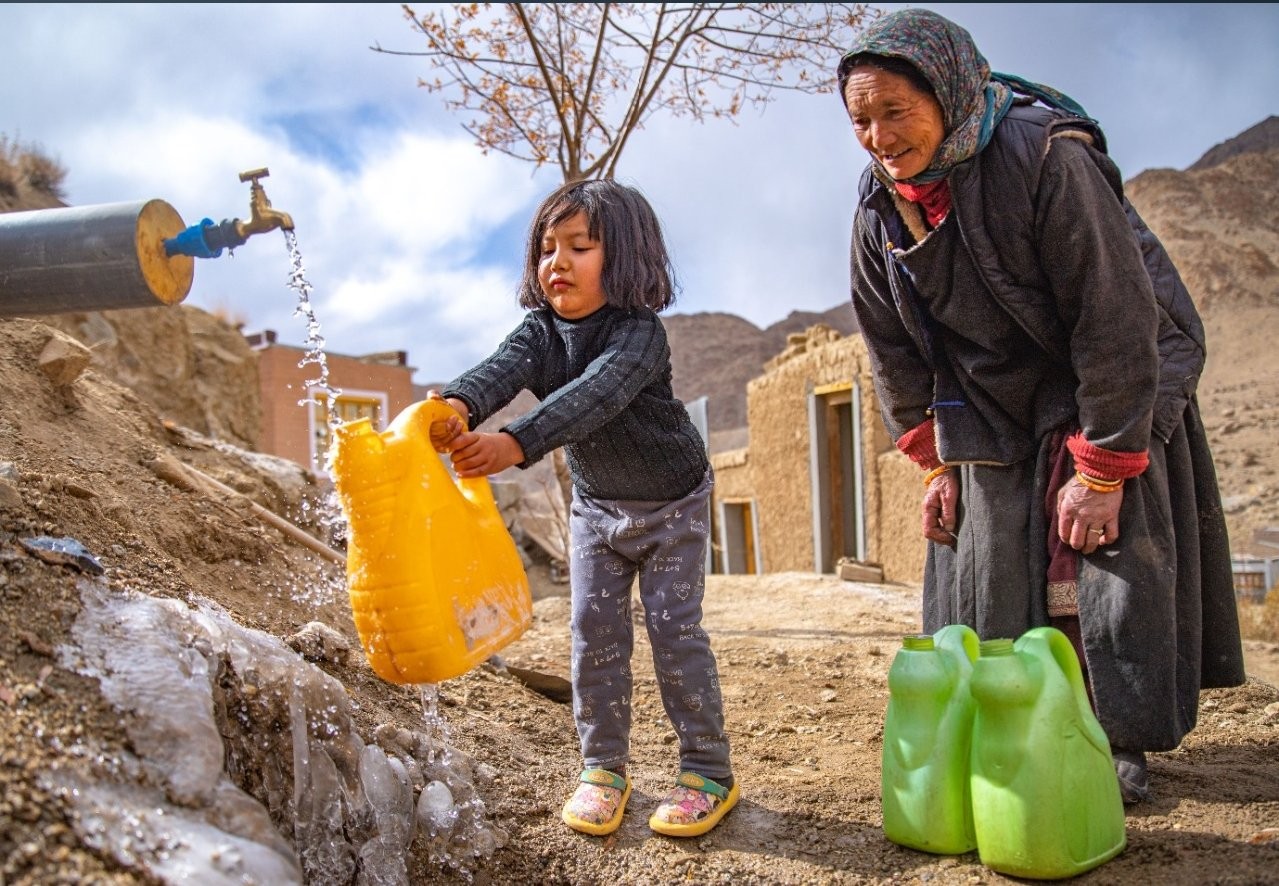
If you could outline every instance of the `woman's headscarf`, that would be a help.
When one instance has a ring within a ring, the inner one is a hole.
[[[946,135],[926,171],[906,181],[912,184],[924,184],[944,179],[953,167],[979,153],[991,140],[996,126],[1013,105],[1014,93],[1022,93],[1089,120],[1083,108],[1063,93],[1010,75],[994,73],[965,28],[927,9],[907,9],[884,16],[871,23],[855,40],[840,62],[837,75],[842,100],[853,57],[863,53],[899,58],[913,65],[932,87],[941,107]],[[877,176],[886,181],[893,180],[875,160]]]

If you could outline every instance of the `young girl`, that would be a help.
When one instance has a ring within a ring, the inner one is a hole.
[[[680,740],[680,774],[648,822],[655,832],[692,837],[710,831],[735,804],[740,791],[732,776],[715,658],[700,621],[713,478],[702,439],[672,389],[670,355],[664,328],[656,313],[674,301],[672,271],[658,220],[645,198],[635,189],[606,180],[563,185],[541,203],[530,229],[519,303],[530,312],[493,355],[449,384],[440,395],[461,415],[431,428],[435,448],[448,452],[459,477],[491,475],[513,465],[525,468],[562,445],[573,480],[571,519],[572,678],[575,716],[585,768],[562,816],[574,830],[602,836],[618,829],[631,791],[628,765],[632,682],[631,587],[637,574],[662,702]],[[527,388],[541,403],[494,434],[470,431]]]

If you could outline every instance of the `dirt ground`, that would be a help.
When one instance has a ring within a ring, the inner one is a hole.
[[[486,664],[440,687],[441,708],[456,747],[483,765],[478,787],[489,817],[509,835],[504,846],[462,869],[435,867],[420,840],[411,846],[411,883],[727,883],[744,884],[1013,882],[981,865],[976,853],[940,858],[894,846],[882,836],[879,789],[886,676],[902,635],[918,629],[917,587],[857,584],[805,573],[708,578],[704,622],[717,653],[741,802],[720,827],[704,837],[683,841],[653,835],[645,821],[677,769],[675,736],[662,711],[638,611],[632,749],[635,792],[621,830],[607,839],[578,835],[559,823],[559,810],[581,766],[570,708],[529,689],[507,667],[568,677],[568,600],[539,564],[529,569],[535,597],[533,626],[500,655],[505,667]],[[281,494],[276,481],[234,454],[165,427],[150,406],[91,370],[63,385],[35,366],[50,333],[36,322],[0,322],[0,603],[0,883],[158,883],[156,875],[126,864],[82,838],[68,798],[43,786],[50,771],[77,771],[91,779],[109,759],[130,751],[125,717],[104,699],[95,680],[61,666],[58,652],[83,606],[77,567],[39,559],[20,543],[38,535],[75,538],[99,560],[109,588],[222,606],[239,624],[285,638],[315,619],[356,640],[339,567],[271,528],[240,500],[182,488],[164,477],[166,458],[191,466],[264,503]],[[1176,751],[1151,756],[1153,801],[1128,810],[1126,851],[1080,880],[1090,883],[1279,883],[1279,655],[1271,645],[1250,643],[1248,684],[1204,693],[1199,726]],[[382,725],[420,728],[424,712],[417,689],[386,684],[370,672],[357,647],[350,660],[319,665],[344,685],[366,737]]]

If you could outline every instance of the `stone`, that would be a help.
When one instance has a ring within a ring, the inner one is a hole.
[[[841,580],[869,583],[883,583],[883,568],[876,564],[864,563],[845,558],[840,560],[837,565],[836,571]]]
[[[314,662],[327,662],[338,665],[344,665],[349,661],[351,649],[349,641],[335,629],[319,621],[312,621],[303,626],[299,631],[286,639],[286,644],[303,656],[306,660]]]
[[[23,507],[23,499],[17,486],[7,480],[0,478],[0,508],[9,508],[17,510]]]
[[[69,537],[56,538],[47,536],[19,540],[24,549],[46,563],[70,566],[81,572],[93,575],[102,575],[106,571],[93,554],[78,541]]]
[[[47,341],[38,358],[38,364],[41,370],[57,387],[66,387],[76,381],[91,362],[92,354],[89,348],[69,336],[56,332]]]

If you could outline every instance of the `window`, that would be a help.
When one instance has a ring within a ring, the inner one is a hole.
[[[374,429],[380,431],[384,429],[387,406],[386,394],[371,392],[353,392],[343,391],[338,394],[334,407],[333,420],[342,425],[363,418],[369,419]],[[310,413],[312,466],[319,470],[326,470],[329,444],[331,440],[328,396],[324,391],[312,390],[311,395]]]

